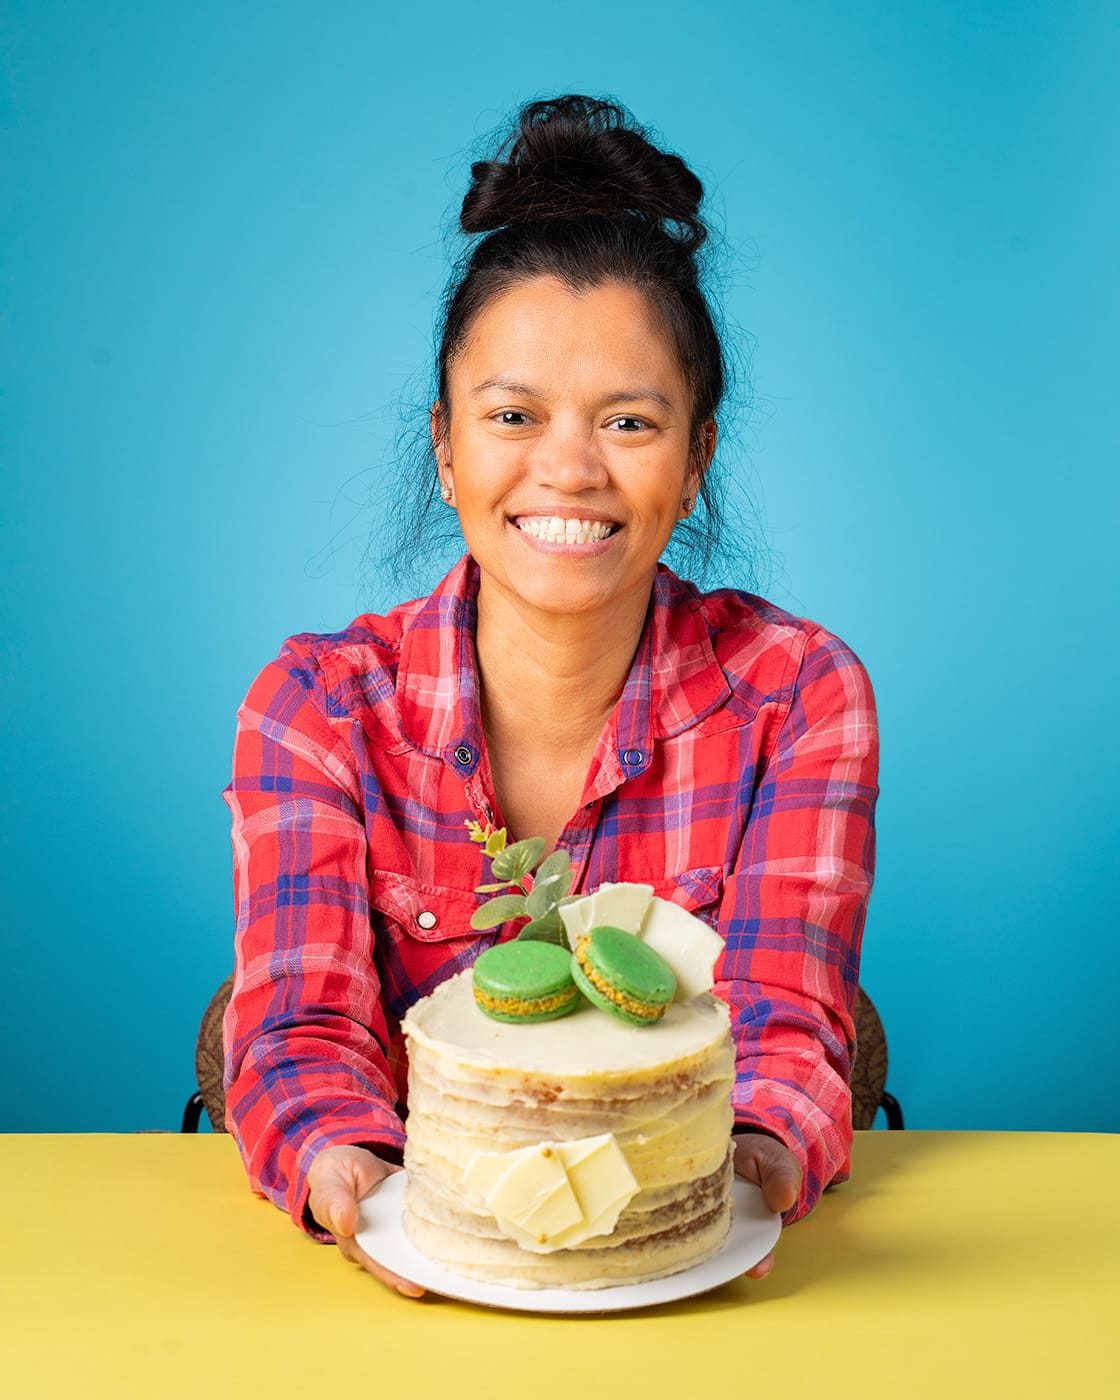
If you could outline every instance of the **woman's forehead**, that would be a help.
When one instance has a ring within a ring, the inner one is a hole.
[[[541,378],[553,383],[622,375],[626,387],[645,385],[664,397],[678,397],[685,388],[675,346],[656,307],[641,290],[615,281],[576,290],[550,276],[517,283],[493,298],[480,311],[453,369],[459,388],[473,394],[492,388],[533,387]]]

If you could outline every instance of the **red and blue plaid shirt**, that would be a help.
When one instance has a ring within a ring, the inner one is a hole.
[[[491,782],[480,715],[475,649],[477,568],[467,555],[428,598],[359,619],[339,634],[294,636],[255,680],[239,712],[232,781],[224,795],[232,812],[237,916],[235,983],[225,1022],[227,1114],[253,1185],[318,1235],[306,1212],[308,1164],[330,1144],[361,1143],[392,1157],[403,1148],[404,1054],[399,1024],[410,1005],[518,926],[477,934],[468,926],[485,873],[466,821],[503,823]],[[750,594],[727,590],[704,594],[659,565],[647,622],[620,698],[596,748],[580,804],[559,840],[570,851],[577,894],[609,881],[642,881],[710,923],[726,941],[715,991],[730,1003],[738,1063],[733,1100],[736,1124],[773,1133],[798,1156],[805,1172],[801,1199],[786,1219],[806,1213],[826,1185],[847,1177],[851,1142],[850,1075],[860,944],[873,870],[878,735],[872,691],[861,662],[835,636]]]

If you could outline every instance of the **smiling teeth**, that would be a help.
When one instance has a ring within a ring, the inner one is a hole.
[[[610,535],[614,527],[610,522],[581,520],[557,517],[522,517],[517,522],[518,528],[531,537],[555,543],[587,543],[604,539]]]

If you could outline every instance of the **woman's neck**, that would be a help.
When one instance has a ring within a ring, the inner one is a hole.
[[[479,586],[476,641],[481,682],[483,724],[489,746],[504,749],[532,742],[540,750],[567,753],[594,745],[624,686],[645,622],[650,594],[637,594],[618,601],[608,614],[555,615],[526,608],[515,598],[486,586],[485,578]]]

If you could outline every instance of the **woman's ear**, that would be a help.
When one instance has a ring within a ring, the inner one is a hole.
[[[718,436],[718,425],[714,419],[709,419],[699,426],[693,446],[685,482],[684,499],[690,503],[683,513],[687,515],[695,503],[714,455]]]
[[[716,448],[718,437],[718,426],[715,419],[710,419],[701,425],[698,444],[696,479],[693,484],[698,490],[711,464]]]
[[[441,495],[446,502],[453,498],[453,482],[446,417],[442,403],[438,400],[431,407],[430,420],[432,441],[437,463],[437,471]]]

